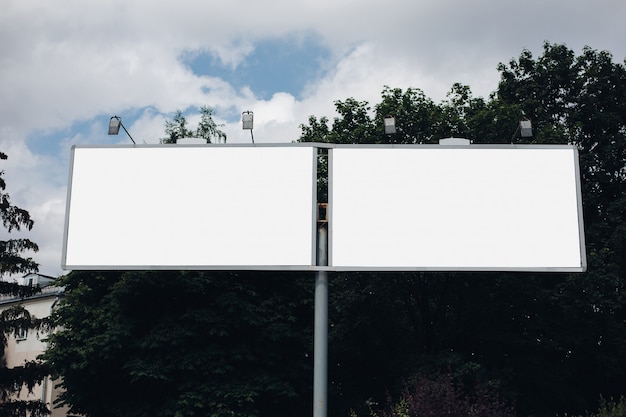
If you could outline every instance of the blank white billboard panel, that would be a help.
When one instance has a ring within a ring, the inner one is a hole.
[[[69,196],[67,209],[63,264],[65,269],[185,269],[189,268],[224,269],[246,269],[250,267],[308,267],[314,264],[314,237],[315,149],[311,147],[282,147],[192,146],[107,147],[77,147],[73,149]]]
[[[445,270],[532,270],[583,271],[586,266],[583,237],[577,150],[568,146],[481,148],[478,144],[466,147],[332,148],[330,190],[331,226],[330,262],[337,270],[372,269]]]

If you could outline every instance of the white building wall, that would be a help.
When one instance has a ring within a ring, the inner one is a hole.
[[[40,332],[30,329],[28,333],[17,338],[11,334],[8,338],[7,345],[4,350],[6,365],[9,369],[18,366],[22,366],[25,362],[34,360],[46,350],[47,344],[45,340],[48,335],[48,332]],[[42,293],[21,301],[14,298],[3,296],[0,300],[0,311],[4,310],[19,304],[25,307],[31,315],[37,318],[44,318],[50,316],[53,307],[58,298],[60,288],[50,286],[42,288]],[[43,383],[35,386],[32,393],[28,393],[26,388],[22,389],[18,399],[27,400],[43,400],[52,412],[50,417],[66,417],[68,412],[66,408],[55,409],[53,403],[59,395],[59,390],[54,387],[55,383],[48,377]]]

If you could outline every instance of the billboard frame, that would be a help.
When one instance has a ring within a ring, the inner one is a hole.
[[[482,144],[460,145],[418,144],[338,144],[308,142],[296,143],[228,144],[188,144],[84,145],[73,145],[70,163],[63,242],[62,267],[67,270],[97,270],[110,269],[133,270],[272,270],[297,271],[459,271],[513,271],[536,272],[584,272],[587,268],[582,201],[581,180],[578,150],[574,145],[530,144]],[[482,149],[502,149],[506,150],[521,149],[564,149],[572,151],[575,180],[578,227],[580,266],[568,267],[471,267],[405,266],[361,266],[355,265],[345,266],[333,264],[334,228],[334,212],[333,195],[334,190],[333,149],[437,149],[444,150],[461,149],[465,150]],[[76,149],[157,148],[247,148],[296,147],[313,148],[312,157],[310,225],[311,234],[310,263],[306,265],[173,265],[81,265],[67,263],[68,237],[75,157]],[[318,165],[319,149],[328,149],[328,266],[318,265],[317,242],[318,237],[317,229],[318,203],[317,199]]]
[[[581,179],[578,148],[574,145],[548,144],[458,144],[453,145],[425,144],[333,144],[329,152],[328,170],[329,180],[328,200],[329,206],[329,250],[328,259],[333,271],[411,271],[434,272],[493,272],[497,271],[506,272],[562,272],[569,273],[587,271],[587,265],[583,213]],[[334,193],[334,166],[333,149],[433,149],[446,151],[455,149],[470,150],[502,150],[531,149],[544,150],[551,149],[572,151],[575,185],[576,212],[578,223],[578,246],[580,265],[574,266],[562,266],[552,267],[538,266],[534,267],[472,266],[461,267],[457,266],[381,266],[335,265],[333,257],[333,251],[335,243],[334,234],[334,214],[335,206],[333,201]]]
[[[316,266],[317,260],[317,168],[318,155],[317,147],[309,143],[296,143],[288,144],[290,148],[312,148],[311,157],[311,181],[310,234],[311,238],[309,263],[301,265],[220,265],[212,264],[204,265],[200,264],[194,265],[131,265],[93,264],[85,265],[68,263],[68,244],[71,215],[73,182],[74,182],[75,155],[77,150],[86,149],[148,149],[152,148],[167,149],[198,148],[284,148],[286,144],[278,143],[251,144],[128,144],[106,145],[72,145],[68,178],[68,185],[62,251],[62,269],[67,270],[208,270],[221,271],[240,270],[315,271],[321,269]]]

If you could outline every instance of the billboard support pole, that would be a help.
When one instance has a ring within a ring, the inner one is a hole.
[[[314,370],[313,417],[327,417],[328,353],[328,271],[316,271],[315,288],[315,307],[314,330]],[[317,265],[328,266],[327,229],[327,221],[318,221],[317,236]]]

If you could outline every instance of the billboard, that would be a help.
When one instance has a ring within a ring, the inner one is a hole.
[[[577,148],[570,146],[531,145],[471,146],[338,146],[330,151],[329,205],[330,209],[330,263],[335,270],[419,270],[582,271],[586,269]]]
[[[315,209],[316,147],[300,146],[156,145],[73,147],[72,152],[62,265],[66,269],[305,269],[315,264]]]
[[[67,206],[62,266],[66,269],[230,269],[479,271],[585,271],[586,264],[577,148],[563,145],[473,145],[469,146],[411,145],[346,145],[310,144],[238,145],[172,145],[82,146],[73,148]],[[316,266],[316,221],[317,147],[329,148],[328,266]]]

